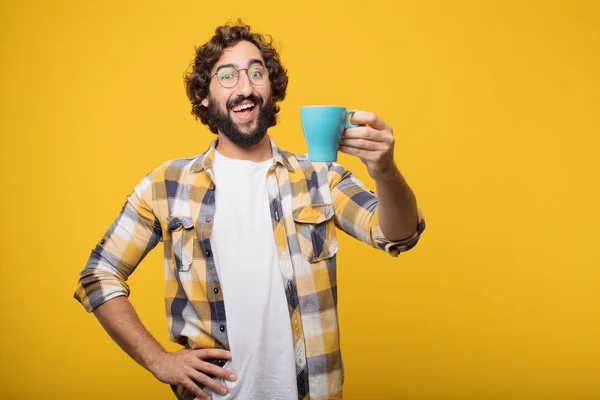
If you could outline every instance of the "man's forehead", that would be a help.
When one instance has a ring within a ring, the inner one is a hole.
[[[264,65],[264,60],[260,51],[254,44],[246,41],[242,41],[230,47],[224,49],[220,57],[215,64],[213,70],[217,69],[220,65],[227,64],[233,65],[237,68],[246,68],[250,62],[260,60]]]

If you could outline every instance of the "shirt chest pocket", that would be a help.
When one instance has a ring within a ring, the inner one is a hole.
[[[171,216],[168,220],[167,228],[171,235],[171,248],[174,262],[178,271],[185,272],[189,271],[193,261],[195,242],[196,242],[194,225],[191,217],[181,217]]]
[[[305,259],[311,263],[315,263],[333,257],[337,251],[338,247],[335,228],[334,215],[334,211],[331,204],[311,204],[296,208],[293,212],[293,216],[300,248]]]

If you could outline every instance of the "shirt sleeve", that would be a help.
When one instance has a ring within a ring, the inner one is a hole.
[[[419,206],[417,206],[418,214],[418,222],[414,233],[410,237],[400,241],[392,241],[386,238],[380,228],[378,216],[378,200],[375,194],[371,191],[349,171],[339,164],[331,163],[328,170],[328,178],[332,195],[332,201],[335,214],[335,220],[336,226],[355,238],[374,247],[385,251],[392,256],[397,257],[401,252],[408,251],[416,245],[425,227],[425,222],[423,214]]]
[[[129,276],[150,250],[154,248],[161,239],[162,235],[161,225],[150,207],[152,196],[152,175],[148,174],[127,198],[125,203],[116,219],[92,251],[85,268],[81,271],[74,298],[79,301],[88,312],[92,312],[95,308],[114,297],[123,296],[129,296],[129,287],[126,282]]]

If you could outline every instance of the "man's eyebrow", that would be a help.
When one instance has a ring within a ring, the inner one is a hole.
[[[263,66],[264,66],[264,62],[262,60],[258,59],[250,59],[248,63],[248,67],[249,67],[255,64],[259,64]],[[218,72],[220,69],[225,68],[232,67],[238,69],[237,67],[238,66],[231,63],[227,63],[229,64],[223,64],[218,67],[217,68],[215,72]]]
[[[262,60],[258,59],[251,59],[248,63],[248,67],[255,64],[259,64],[263,66],[264,66],[264,64]]]
[[[235,68],[237,67],[233,64],[229,63],[230,64],[225,64],[221,65],[217,68],[215,72],[218,72],[220,69],[225,68],[231,67]]]

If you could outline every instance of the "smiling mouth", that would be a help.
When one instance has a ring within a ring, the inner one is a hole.
[[[258,110],[257,103],[247,100],[241,103],[229,108],[235,121],[239,124],[245,125],[255,120],[255,111]]]
[[[231,108],[232,112],[238,113],[251,112],[256,106],[257,105],[253,102],[244,102],[240,104],[232,107]]]

